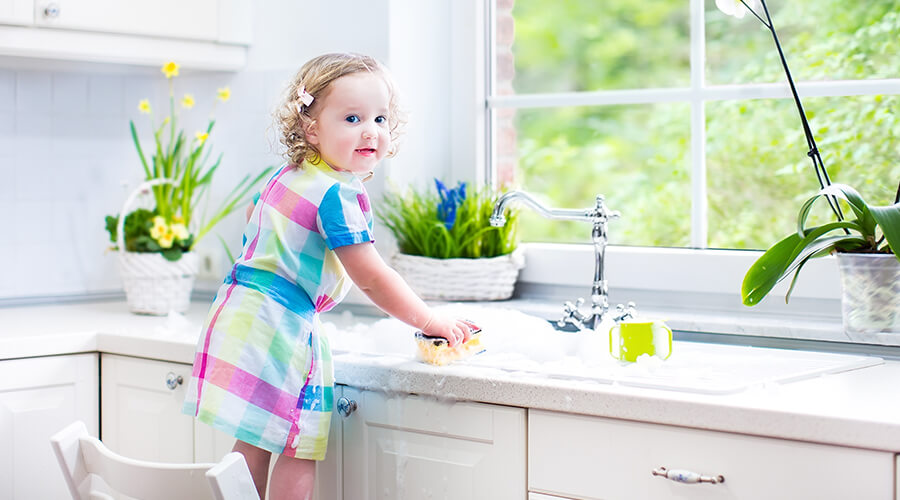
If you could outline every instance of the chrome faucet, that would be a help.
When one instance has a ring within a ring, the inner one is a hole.
[[[597,194],[595,207],[585,209],[559,209],[547,208],[530,195],[521,191],[509,191],[501,196],[494,207],[490,220],[492,226],[503,226],[506,221],[504,213],[508,204],[514,201],[521,201],[528,205],[543,216],[552,219],[585,221],[593,224],[592,239],[594,247],[595,261],[594,277],[591,294],[592,305],[590,314],[584,314],[579,309],[584,302],[584,298],[578,298],[574,304],[570,301],[564,302],[564,313],[561,319],[554,323],[560,330],[570,324],[580,329],[597,330],[609,311],[608,286],[604,274],[604,262],[607,243],[607,221],[620,218],[619,211],[609,211],[606,206],[604,196]],[[634,303],[629,302],[627,306],[618,305],[613,320],[619,321],[634,315]]]

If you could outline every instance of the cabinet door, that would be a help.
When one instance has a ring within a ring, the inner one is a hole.
[[[211,463],[220,461],[223,457],[231,451],[235,442],[235,438],[216,429],[207,424],[195,420],[194,423],[194,458],[195,462],[204,462]]]
[[[525,440],[526,436],[525,413],[523,409],[476,403],[445,402],[418,396],[394,396],[344,387],[343,396],[358,403],[356,411],[343,420],[343,497],[361,500],[380,498],[417,500],[422,499],[523,499],[526,494]]]
[[[344,498],[342,486],[342,472],[343,457],[342,442],[343,438],[342,423],[342,418],[337,410],[337,402],[343,395],[344,386],[336,385],[334,389],[334,410],[332,414],[327,450],[325,459],[316,463],[316,482],[313,500],[328,500]]]
[[[25,25],[29,25],[33,23],[33,0],[0,0],[0,24]]]
[[[801,499],[834,500],[855,499],[894,500],[894,453],[758,437],[662,425],[534,410],[530,410],[528,420],[529,487],[532,492],[581,499],[629,500],[636,498],[659,499],[692,498],[714,500],[754,499],[787,500]],[[652,471],[661,467],[690,471],[713,477],[722,475],[725,481],[718,484],[684,484],[653,475]]]
[[[126,457],[153,461],[187,463],[194,462],[194,425],[193,418],[181,412],[187,382],[191,372],[191,365],[104,354],[101,358],[101,393],[102,439],[109,448]]]
[[[218,35],[218,0],[155,0],[151,2],[141,2],[114,0],[34,0],[35,13],[34,14],[35,24],[46,27],[56,27],[89,31],[158,36],[168,38],[180,38],[215,41]],[[49,5],[56,10],[48,10]]]
[[[98,436],[98,363],[96,354],[75,355],[46,357],[0,361],[0,499],[34,499],[67,498],[69,493],[49,442],[51,436],[74,421],[80,420],[85,423],[91,436]]]

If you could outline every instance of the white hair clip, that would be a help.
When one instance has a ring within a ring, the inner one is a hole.
[[[307,107],[311,105],[314,100],[314,98],[311,94],[306,91],[305,86],[301,86],[297,91],[298,96],[303,105]]]

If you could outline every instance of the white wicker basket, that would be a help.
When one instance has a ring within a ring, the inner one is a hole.
[[[491,258],[469,259],[463,258],[439,259],[396,253],[392,260],[393,266],[417,293],[424,299],[463,301],[490,300],[501,300],[511,297],[519,271],[524,265],[524,252],[518,248],[514,253]]]
[[[157,315],[167,315],[170,311],[186,312],[189,306],[191,292],[199,266],[199,259],[195,252],[184,253],[178,261],[168,261],[160,253],[125,252],[124,235],[124,218],[140,195],[148,193],[150,188],[155,185],[174,183],[168,179],[158,179],[142,183],[128,197],[120,212],[117,229],[118,262],[130,311],[135,313]]]
[[[160,253],[119,252],[119,266],[130,311],[136,313],[156,315],[167,315],[170,311],[187,312],[195,277],[197,273],[199,260],[197,254],[193,252],[184,253],[178,261],[168,261]]]

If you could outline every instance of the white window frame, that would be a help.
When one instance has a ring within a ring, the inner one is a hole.
[[[489,94],[495,22],[492,11],[494,0],[479,0],[472,2],[450,2],[452,31],[450,67],[455,106],[451,121],[455,173],[492,183],[491,109],[610,104],[643,104],[686,101],[691,107],[692,235],[690,248],[668,248],[609,246],[606,269],[612,302],[639,299],[637,305],[643,312],[678,317],[676,328],[691,331],[851,342],[843,334],[840,322],[840,285],[835,257],[811,260],[802,272],[788,306],[783,299],[789,279],[774,289],[763,303],[750,309],[740,303],[740,287],[745,272],[763,252],[707,249],[704,103],[717,100],[791,98],[787,83],[732,85],[706,85],[704,79],[704,0],[691,0],[691,85],[683,88],[601,91],[581,93],[551,93],[515,96],[493,96]],[[561,288],[588,297],[593,274],[593,248],[590,243],[590,227],[585,225],[585,245],[525,244],[527,265],[520,275],[521,288],[536,294],[552,295]],[[900,79],[863,81],[797,82],[800,98],[884,94],[900,94]],[[592,200],[584,200],[583,207],[592,206]],[[614,220],[608,230],[616,232]]]

